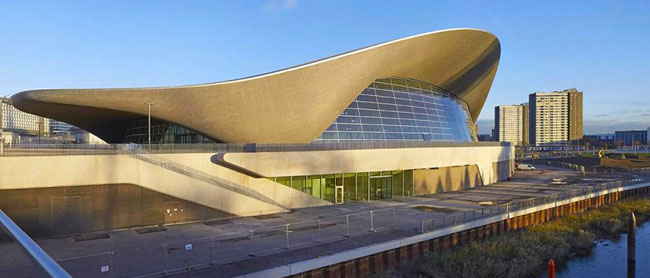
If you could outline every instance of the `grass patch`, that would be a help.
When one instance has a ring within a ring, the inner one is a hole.
[[[588,254],[595,245],[594,241],[598,238],[606,238],[617,237],[625,230],[625,225],[629,212],[635,211],[639,226],[650,217],[650,198],[638,198],[613,203],[579,215],[572,215],[517,231],[500,234],[487,240],[479,242],[475,241],[459,247],[442,251],[410,262],[404,267],[376,275],[378,277],[536,277],[546,269],[549,258],[553,258],[557,265],[563,265],[571,256]]]

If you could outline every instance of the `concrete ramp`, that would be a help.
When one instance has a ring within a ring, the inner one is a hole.
[[[156,191],[236,215],[246,216],[282,212],[290,208],[328,204],[328,203],[303,193],[265,179],[256,179],[239,181],[239,176],[231,170],[213,164],[208,160],[212,154],[179,154],[163,156],[166,159],[156,159],[152,157],[139,157],[132,155],[92,155],[56,156],[0,157],[0,189],[12,189],[125,183],[135,184]],[[183,161],[193,161],[188,165],[184,165]],[[225,184],[214,184],[220,180]],[[234,187],[223,186],[228,184]],[[199,161],[205,158],[205,162]]]

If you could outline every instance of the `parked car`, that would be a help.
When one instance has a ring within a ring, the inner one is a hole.
[[[521,163],[523,164],[518,164],[517,166],[517,170],[534,170],[537,169],[533,166],[529,164],[525,164]]]

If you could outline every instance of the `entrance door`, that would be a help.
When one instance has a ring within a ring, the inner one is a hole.
[[[344,187],[342,186],[336,186],[335,189],[335,204],[339,204],[344,202]]]
[[[392,174],[389,172],[380,173],[382,172],[371,173],[370,179],[369,190],[371,200],[375,200],[388,199],[392,197]]]

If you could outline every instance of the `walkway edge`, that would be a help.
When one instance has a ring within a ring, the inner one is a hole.
[[[428,240],[433,239],[498,222],[519,216],[528,214],[603,195],[646,187],[650,187],[650,182],[604,190],[555,202],[506,213],[485,218],[413,236],[371,245],[334,254],[279,266],[272,268],[260,271],[242,275],[235,277],[242,278],[258,278],[285,277],[343,262],[402,247]]]

